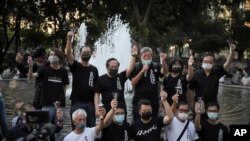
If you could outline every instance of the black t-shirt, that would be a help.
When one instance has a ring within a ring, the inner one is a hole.
[[[135,87],[135,94],[133,98],[133,101],[136,102],[141,99],[149,99],[156,98],[159,96],[158,93],[158,85],[159,77],[163,77],[165,75],[161,74],[161,68],[160,64],[156,63],[157,62],[152,62],[149,67],[149,68],[143,75],[136,86]],[[132,79],[132,78],[136,77],[139,72],[140,72],[143,66],[141,62],[137,62],[133,71],[130,78]]]
[[[20,73],[19,76],[19,78],[27,78],[28,71],[29,69],[29,65],[25,62],[20,62],[22,63],[17,63],[17,66],[16,66]],[[36,72],[40,69],[46,66],[49,66],[49,61],[46,65],[42,66],[37,65],[37,63],[34,63],[33,68],[33,72]],[[42,80],[40,78],[36,78],[36,84],[35,82],[36,86],[38,82],[39,84]]]
[[[40,69],[38,71],[38,78],[42,79],[41,99],[42,105],[43,106],[54,106],[53,103],[53,102],[58,101],[60,101],[62,107],[65,107],[65,97],[64,86],[68,84],[69,84],[68,74],[66,69],[62,67],[61,68],[57,70],[53,69],[49,66],[47,66]]]
[[[102,97],[102,103],[104,104],[104,108],[108,111],[111,109],[110,102],[112,101],[113,97],[113,93],[116,92],[119,94],[118,97],[118,102],[124,102],[125,104],[124,95],[124,85],[127,79],[126,75],[126,71],[124,71],[120,73],[115,77],[110,77],[106,74],[103,75],[98,78],[96,86],[95,89],[96,94],[97,93],[101,93]]]
[[[179,101],[184,101],[188,100],[186,98],[187,86],[188,82],[186,80],[186,75],[180,74],[178,76],[174,77],[173,78],[171,74],[167,75],[169,76],[164,77],[163,83],[164,87],[165,92],[166,91],[168,95],[167,100],[171,106],[172,102],[173,104],[172,96],[176,94],[176,88],[175,88],[177,85],[179,79],[181,80],[182,88],[182,94],[179,95]]]
[[[112,121],[111,125],[107,127],[102,129],[102,134],[101,141],[128,141],[128,137],[129,125],[128,123],[124,121],[123,125],[120,126],[116,124]]]
[[[80,63],[76,61],[74,61],[74,63],[70,66],[69,66],[73,76],[72,89],[70,100],[72,100],[72,103],[77,102],[94,102],[94,85],[96,84],[98,77],[99,77],[97,68],[95,66],[91,65],[87,67],[84,66]]]
[[[218,125],[213,125],[208,122],[207,120],[202,120],[204,121],[201,121],[202,130],[198,132],[199,135],[202,141],[229,141],[229,133],[228,128],[224,125],[220,123],[216,124]]]
[[[152,117],[151,121],[150,122],[146,124],[141,121],[141,119],[138,120],[133,123],[130,128],[129,133],[129,138],[130,140],[141,141],[160,141],[161,134],[161,130],[163,126],[165,126],[163,122],[163,117]]]
[[[197,98],[198,97],[203,97],[203,99],[205,103],[215,101],[217,101],[217,96],[218,90],[219,80],[225,73],[225,71],[223,67],[217,67],[212,69],[208,77],[206,75],[203,69],[200,69],[195,72],[193,78],[190,83],[190,88],[194,88],[195,90],[196,96],[196,100]]]

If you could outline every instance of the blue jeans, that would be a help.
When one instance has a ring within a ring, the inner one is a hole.
[[[80,108],[85,110],[87,114],[87,119],[86,123],[87,127],[94,127],[96,124],[95,109],[95,107],[93,103],[91,102],[74,102],[74,103],[72,102],[71,104],[70,113],[72,128],[73,131],[75,128],[75,127],[72,120],[72,113],[78,109]]]
[[[6,137],[8,132],[7,125],[6,114],[5,105],[3,99],[3,98],[0,94],[0,125],[2,133],[0,134],[2,134],[2,138]]]

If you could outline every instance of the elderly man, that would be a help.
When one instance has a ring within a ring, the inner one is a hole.
[[[152,106],[153,113],[152,114],[153,117],[157,117],[159,109],[159,102],[158,85],[159,77],[163,77],[166,72],[168,71],[166,61],[166,54],[162,53],[161,51],[160,56],[162,63],[162,67],[161,65],[157,63],[152,61],[153,53],[151,48],[147,47],[143,47],[140,51],[141,57],[141,61],[136,63],[133,71],[131,75],[131,82],[134,87],[135,87],[135,94],[133,98],[133,114],[134,120],[138,119],[140,118],[137,105],[138,105],[138,101],[142,99],[147,99],[151,101],[151,103],[155,103]]]
[[[94,140],[100,132],[102,128],[103,124],[103,118],[100,118],[100,123],[94,127],[88,128],[90,127],[86,127],[86,121],[87,115],[86,111],[82,109],[77,109],[79,110],[74,111],[72,115],[73,123],[75,125],[75,129],[64,138],[64,141],[94,141]],[[99,110],[100,115],[105,115],[105,111],[104,108],[100,108]]]

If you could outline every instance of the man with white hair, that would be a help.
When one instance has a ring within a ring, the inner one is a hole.
[[[100,132],[102,128],[103,124],[103,117],[105,114],[106,113],[104,108],[100,108],[100,112],[99,110],[101,116],[100,117],[100,123],[94,127],[88,128],[90,127],[86,127],[86,123],[87,115],[86,111],[82,109],[77,109],[77,110],[73,112],[72,116],[73,124],[75,125],[75,129],[65,137],[63,141],[94,141],[97,136]]]

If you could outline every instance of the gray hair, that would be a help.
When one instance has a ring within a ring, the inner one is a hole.
[[[85,115],[83,116],[87,117],[87,114],[85,110],[83,109],[79,109],[81,108],[78,109],[72,113],[72,118],[74,121],[78,114],[79,115]]]
[[[141,54],[148,51],[152,53],[150,54],[153,54],[153,52],[151,48],[149,47],[144,47],[140,49],[140,54]]]

